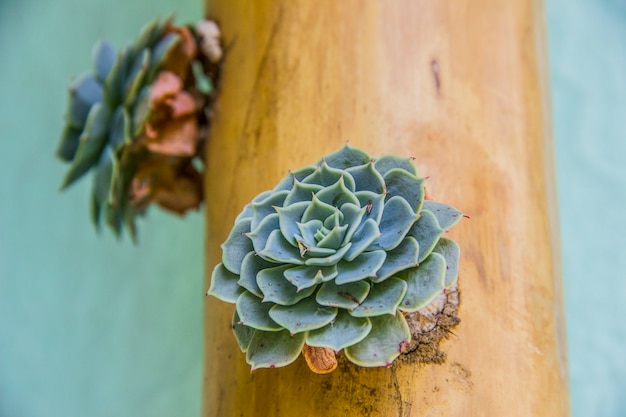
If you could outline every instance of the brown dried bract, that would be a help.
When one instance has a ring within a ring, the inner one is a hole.
[[[314,373],[321,374],[326,374],[335,370],[338,364],[334,350],[330,348],[314,347],[305,344],[302,352],[308,366]]]
[[[132,205],[139,210],[145,209],[150,203],[155,202],[165,209],[181,215],[188,210],[198,208],[202,200],[202,177],[193,167],[190,160],[186,158],[179,158],[153,154],[142,159],[138,164],[130,187],[130,197]]]

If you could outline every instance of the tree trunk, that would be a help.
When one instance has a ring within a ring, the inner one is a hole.
[[[508,416],[568,416],[567,381],[550,128],[545,63],[543,13],[541,0],[463,0],[327,1],[261,0],[249,1],[209,0],[207,14],[221,25],[227,52],[209,145],[206,190],[207,212],[207,273],[221,260],[220,247],[240,210],[257,194],[272,187],[291,169],[296,169],[340,148],[346,141],[375,155],[392,154],[415,157],[421,176],[430,176],[426,186],[438,201],[453,205],[471,216],[451,232],[463,251],[460,264],[460,324],[442,346],[448,357],[442,365],[398,364],[388,368],[360,368],[345,364],[329,375],[312,374],[302,358],[286,368],[250,370],[229,329],[233,305],[209,298],[206,308],[204,416]]]

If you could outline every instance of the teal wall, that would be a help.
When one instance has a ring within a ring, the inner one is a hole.
[[[140,245],[135,247],[126,239],[119,243],[107,230],[97,237],[88,219],[88,181],[83,181],[62,194],[57,191],[65,168],[53,155],[62,122],[69,78],[89,68],[92,43],[103,34],[119,47],[135,37],[140,27],[155,16],[176,13],[179,22],[194,21],[203,14],[201,0],[0,0],[0,223],[0,417],[71,417],[114,416],[179,417],[199,416],[202,367],[203,242],[204,236],[202,213],[195,213],[182,220],[153,210],[140,225]]]
[[[626,124],[626,0],[547,0],[547,8],[551,70],[553,118],[556,147],[556,157],[566,303],[572,412],[574,417],[626,417]]]
[[[63,194],[56,192],[65,167],[52,157],[61,126],[68,81],[82,69],[88,69],[91,45],[102,34],[119,47],[135,36],[139,27],[155,16],[176,13],[178,22],[195,21],[202,13],[201,0],[0,0],[0,261],[0,417],[97,416],[187,417],[199,415],[202,363],[203,224],[200,212],[181,220],[154,210],[140,225],[141,244],[135,248],[127,241],[118,242],[107,232],[97,237],[88,221],[88,182],[82,182]],[[569,359],[573,417],[626,417],[626,276],[626,231],[624,219],[626,200],[626,0],[547,0],[554,128],[568,325]]]

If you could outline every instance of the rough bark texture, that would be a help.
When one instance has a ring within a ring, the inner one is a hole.
[[[375,155],[390,153],[415,157],[422,176],[430,176],[427,184],[438,200],[455,206],[472,216],[451,232],[463,250],[460,268],[460,324],[440,347],[448,354],[444,364],[426,365],[405,361],[389,369],[342,366],[327,376],[310,373],[303,358],[286,368],[255,371],[252,375],[229,329],[233,306],[208,298],[206,308],[204,416],[509,416],[566,416],[568,408],[561,290],[552,170],[552,153],[547,98],[542,3],[534,0],[420,0],[376,1],[209,0],[207,14],[221,25],[227,50],[220,93],[209,144],[206,189],[207,213],[207,273],[221,259],[220,247],[240,209],[256,194],[271,187],[287,173],[341,147],[347,141]]]

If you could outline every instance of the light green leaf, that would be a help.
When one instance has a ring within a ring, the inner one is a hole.
[[[125,82],[124,91],[124,103],[127,108],[133,105],[148,71],[149,67],[151,53],[148,49],[144,49],[135,59]]]
[[[56,155],[61,159],[67,162],[71,162],[76,153],[77,148],[79,144],[79,139],[83,129],[79,129],[67,124],[64,128],[63,132],[60,139],[59,144],[56,151]]]
[[[419,246],[416,240],[411,237],[406,237],[399,246],[388,252],[384,263],[377,273],[375,278],[372,278],[372,282],[378,283],[383,281],[396,273],[409,268],[416,267],[418,263]]]
[[[315,291],[316,287],[311,287],[299,290],[286,279],[284,273],[292,265],[283,265],[275,267],[261,270],[257,275],[257,283],[259,288],[264,295],[263,302],[271,302],[286,306],[292,305],[309,296]]]
[[[432,251],[438,241],[445,231],[440,228],[434,215],[430,211],[423,209],[420,213],[420,217],[413,225],[407,234],[417,240],[419,245],[419,250],[418,263],[423,261]]]
[[[371,156],[365,152],[348,144],[347,144],[339,150],[324,157],[324,161],[331,167],[341,169],[346,169],[353,166],[366,164],[371,161]]]
[[[445,259],[446,268],[445,275],[445,280],[444,284],[446,288],[451,288],[456,284],[458,277],[458,268],[460,256],[460,246],[454,241],[449,239],[443,238],[438,242],[433,251],[442,255]]]
[[[361,341],[368,335],[372,327],[371,322],[369,318],[356,318],[349,315],[346,311],[340,310],[333,322],[319,329],[310,331],[307,336],[306,343],[310,346],[330,348],[336,351],[340,351]]]
[[[366,299],[349,314],[355,317],[371,317],[389,314],[396,314],[396,311],[407,290],[407,283],[401,279],[392,276],[383,282],[372,286]]]
[[[346,203],[350,203],[356,205],[360,204],[358,200],[350,190],[344,185],[344,175],[334,184],[324,188],[316,194],[317,198],[321,201],[335,207],[339,207]]]
[[[351,248],[346,254],[344,258],[347,261],[352,261],[358,257],[362,253],[374,242],[381,236],[378,226],[374,219],[367,219],[351,238]]]
[[[377,272],[385,261],[386,255],[385,251],[381,250],[369,252],[364,252],[359,255],[352,261],[341,260],[337,265],[338,275],[335,281],[339,285],[362,280],[366,278],[375,277]]]
[[[332,168],[323,160],[319,167],[311,174],[303,179],[302,182],[309,184],[317,184],[326,187],[333,185],[343,176],[345,185],[352,193],[355,189],[354,179],[347,173],[343,170]]]
[[[311,220],[324,220],[330,216],[332,216],[336,211],[335,207],[321,201],[314,195],[311,202],[303,213],[301,221],[303,224]]]
[[[93,105],[90,111],[83,131],[80,137],[76,153],[71,166],[66,174],[61,188],[64,189],[81,177],[99,161],[102,150],[106,143],[108,127],[111,115],[109,109],[100,102]]]
[[[253,336],[246,353],[246,362],[251,365],[252,371],[261,368],[273,368],[286,366],[296,360],[299,356],[303,347],[305,338],[305,334],[300,334],[290,335],[288,331],[270,332],[257,331]]]
[[[316,296],[316,300],[318,304],[331,307],[337,307],[351,310],[355,308],[365,299],[369,292],[370,286],[366,281],[360,281],[342,285],[338,285],[335,281],[330,281],[322,284]]]
[[[448,230],[455,225],[462,219],[464,215],[458,210],[451,206],[436,202],[432,201],[424,201],[424,205],[423,208],[433,213],[437,219],[439,226],[444,230]]]
[[[268,238],[264,249],[257,254],[270,262],[285,263],[296,265],[300,265],[304,264],[304,260],[302,258],[298,249],[290,244],[282,235],[280,230],[276,229],[271,232]]]
[[[238,284],[261,299],[263,295],[257,284],[257,274],[263,269],[275,267],[276,264],[268,262],[251,251],[245,256],[241,265]]]
[[[325,267],[313,266],[298,266],[286,270],[284,274],[286,279],[294,286],[296,287],[298,291],[311,287],[324,281],[328,281],[337,276],[337,270],[336,266]]]
[[[371,161],[364,165],[349,167],[347,171],[355,179],[355,187],[356,191],[370,191],[379,194],[384,194],[386,189],[384,180],[380,173],[374,168],[374,163]]]
[[[286,207],[298,202],[311,202],[313,195],[324,188],[320,185],[314,184],[307,184],[294,180],[294,184],[293,186],[284,200],[283,206]]]
[[[269,195],[261,201],[252,201],[252,211],[253,213],[251,226],[251,230],[255,230],[266,217],[277,213],[275,207],[281,207],[288,193],[287,191],[280,191],[282,192],[273,193]]]
[[[236,310],[234,311],[232,322],[232,327],[235,338],[240,348],[243,353],[247,352],[249,346],[252,338],[257,331],[250,327],[240,324],[240,319],[238,314]]]
[[[360,342],[345,349],[346,357],[352,362],[360,366],[368,367],[389,366],[404,350],[411,340],[411,334],[408,326],[402,314],[398,314],[395,316],[386,315],[384,316],[371,318],[372,328],[367,337]]]
[[[417,176],[417,171],[416,167],[413,162],[413,158],[401,158],[396,156],[390,155],[386,155],[382,157],[375,160],[375,167],[378,172],[383,176],[388,172],[393,169],[400,168],[413,175]]]
[[[245,234],[250,231],[250,220],[247,219],[240,222],[235,223],[226,241],[221,246],[223,254],[222,255],[223,265],[234,274],[240,274],[241,270],[241,265],[245,256],[250,252],[253,251],[253,246],[252,242]]]
[[[72,81],[69,88],[69,95],[68,106],[66,116],[66,120],[68,124],[78,129],[83,128],[93,105],[102,100],[102,87],[92,75],[88,74],[82,74]]]
[[[295,305],[288,306],[276,305],[269,311],[270,317],[293,334],[321,328],[331,322],[337,314],[337,308],[318,305],[312,297],[304,299]]]
[[[369,191],[359,191],[354,194],[359,200],[360,206],[366,208],[366,211],[363,219],[373,219],[377,224],[380,223],[385,203],[385,194],[377,194],[373,192]]]
[[[100,82],[103,84],[116,59],[116,52],[111,43],[104,39],[99,39],[92,49],[92,60],[94,64],[96,74]]]
[[[366,211],[365,207],[362,208],[358,205],[348,203],[341,205],[340,212],[343,216],[342,224],[347,225],[348,227],[342,245],[344,245],[351,241],[351,240],[359,226],[360,226]]]
[[[269,331],[277,331],[282,330],[282,327],[271,319],[269,315],[269,311],[275,305],[272,303],[263,303],[260,298],[255,296],[248,291],[244,291],[237,300],[236,305],[237,314],[239,315],[241,324],[260,330]]]
[[[379,225],[381,236],[369,246],[369,250],[382,249],[388,251],[393,249],[400,244],[415,221],[419,217],[403,197],[395,196],[390,199],[386,202],[381,221]]]
[[[424,179],[421,179],[399,168],[396,168],[389,171],[383,176],[387,187],[387,192],[386,201],[396,196],[401,197],[407,201],[413,210],[414,213],[418,213],[421,209],[424,198]]]
[[[273,191],[291,190],[296,180],[297,181],[301,181],[305,178],[311,174],[317,169],[318,165],[310,165],[299,169],[295,171],[290,171],[288,175],[283,178],[274,188]]]
[[[259,253],[267,246],[267,242],[271,233],[274,231],[279,229],[279,216],[276,212],[264,218],[256,228],[246,235],[252,242],[253,247],[256,252]],[[252,219],[248,220],[251,224]]]
[[[279,226],[284,238],[293,245],[298,245],[295,239],[295,235],[301,233],[298,224],[301,220],[304,212],[310,204],[309,202],[298,202],[286,207],[277,207],[276,211],[279,217]],[[315,243],[312,240],[310,244]],[[313,232],[312,237],[315,232]]]
[[[318,241],[316,246],[319,248],[338,249],[341,245],[344,240],[348,226],[349,225],[344,225],[340,226],[336,226],[331,229],[328,234]]]
[[[339,249],[333,254],[326,257],[312,258],[307,259],[305,262],[306,265],[327,266],[336,265],[338,261],[342,259],[349,250],[352,245],[353,244],[349,243],[343,247]]]
[[[403,271],[397,276],[404,278],[407,284],[407,291],[399,307],[402,311],[410,312],[414,312],[426,306],[443,291],[444,287],[445,269],[445,260],[443,256],[437,253],[431,253],[419,267],[414,268]]]
[[[219,263],[214,269],[212,273],[210,287],[207,294],[212,295],[221,300],[231,303],[235,303],[244,290],[238,283],[239,276],[226,269],[223,264]]]

